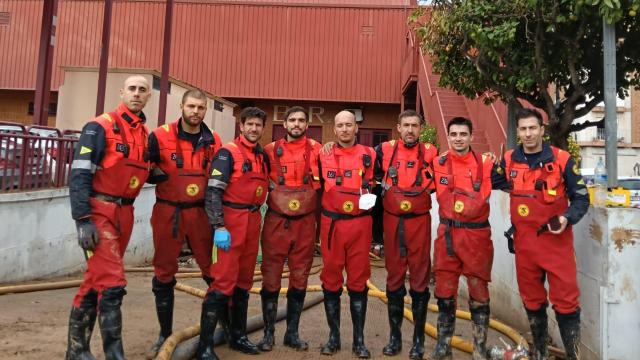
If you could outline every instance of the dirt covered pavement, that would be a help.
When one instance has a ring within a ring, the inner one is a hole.
[[[0,295],[0,359],[22,359],[26,360],[63,359],[66,348],[68,315],[76,288],[19,294]],[[319,348],[329,335],[326,323],[324,309],[321,303],[303,312],[300,328],[301,337],[310,343],[310,350],[306,352],[297,352],[281,346],[285,324],[283,320],[276,325],[276,346],[272,352],[263,354],[258,357],[246,355],[231,351],[225,344],[216,348],[217,354],[223,359],[351,359],[351,324],[347,294],[342,295],[341,329],[342,351],[332,357],[320,357]],[[156,319],[154,299],[151,290],[152,273],[128,273],[128,285],[123,307],[123,336],[126,355],[129,360],[144,359],[145,352],[156,338],[159,330]],[[388,339],[388,324],[386,306],[380,299],[370,297],[365,332],[365,339],[374,359],[387,358],[382,355],[382,350]],[[174,317],[174,331],[199,323],[201,299],[176,290]],[[395,359],[406,359],[411,346],[412,324],[405,319],[403,323],[403,352]],[[92,352],[99,359],[104,359],[100,335],[97,323],[92,339]],[[373,267],[371,281],[383,291],[385,286],[385,269]],[[456,323],[456,334],[471,341],[470,322],[458,319]],[[261,314],[259,295],[251,294],[249,316]],[[196,278],[178,280],[178,281],[202,289],[206,288],[204,281]],[[497,333],[490,331],[488,344],[500,344]],[[454,350],[454,359],[471,359],[470,355]],[[427,355],[434,347],[434,339],[426,336]],[[262,331],[249,334],[250,340],[257,342],[261,337]],[[318,273],[310,277],[309,285],[320,284]],[[429,311],[427,321],[435,325],[437,315]],[[53,279],[58,280],[79,279],[80,274],[72,277]],[[280,296],[279,306],[286,304],[286,297]],[[460,308],[466,308],[466,301],[461,301]],[[314,263],[319,264],[320,260],[316,258]]]

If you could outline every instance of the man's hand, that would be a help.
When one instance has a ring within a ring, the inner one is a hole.
[[[332,153],[332,149],[335,144],[335,142],[331,141],[326,143],[325,143],[320,150],[320,154],[325,155],[329,155]]]
[[[99,242],[99,238],[97,229],[94,223],[89,219],[82,219],[77,221],[76,222],[77,231],[78,237],[78,243],[81,248],[85,250],[93,251]]]
[[[214,235],[213,241],[215,246],[225,251],[229,250],[231,246],[231,237],[229,232],[226,228],[222,227],[215,230]]]
[[[560,215],[562,216],[558,216],[558,218],[560,225],[559,229],[554,231],[552,229],[550,224],[547,224],[547,225],[549,229],[550,233],[558,235],[564,232],[568,224],[568,219],[564,216]]]

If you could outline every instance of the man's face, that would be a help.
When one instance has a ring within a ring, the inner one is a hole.
[[[397,125],[397,129],[400,135],[400,137],[405,144],[411,144],[415,143],[419,140],[419,136],[421,128],[421,124],[419,118],[415,116],[410,116],[408,117],[403,117]]]
[[[207,104],[205,99],[200,99],[188,97],[183,104],[179,105],[182,111],[182,118],[185,122],[191,126],[199,126],[202,122],[206,113],[207,109]]]
[[[289,115],[285,121],[283,125],[289,137],[296,139],[302,137],[306,132],[308,126],[308,122],[306,117],[303,112],[294,112]]]
[[[448,140],[451,147],[454,151],[461,153],[465,153],[470,147],[470,143],[472,142],[473,138],[467,125],[452,125],[449,130],[448,136]]]
[[[145,106],[151,95],[150,87],[146,79],[141,76],[133,76],[126,79],[123,87],[120,91],[121,100],[132,113],[138,114]]]
[[[358,129],[354,116],[337,116],[334,121],[334,132],[336,136],[341,143],[349,143],[354,142]]]
[[[263,132],[264,126],[262,119],[258,118],[249,118],[245,120],[244,124],[240,123],[240,130],[244,136],[247,140],[253,143],[257,143],[261,137]]]
[[[535,149],[541,145],[543,140],[544,130],[544,126],[539,125],[538,119],[535,117],[530,117],[526,118],[518,119],[517,130],[517,134],[525,149]]]

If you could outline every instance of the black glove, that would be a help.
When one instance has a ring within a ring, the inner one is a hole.
[[[98,235],[98,231],[95,225],[90,219],[86,219],[76,221],[77,232],[78,236],[78,243],[81,248],[85,250],[94,250],[98,243],[99,239]]]

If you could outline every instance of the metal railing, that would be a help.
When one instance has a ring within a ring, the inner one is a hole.
[[[19,191],[63,187],[68,184],[72,162],[78,140],[78,134],[72,131],[64,133],[57,129],[37,126],[26,128],[20,124],[0,122],[0,193],[12,191]]]

